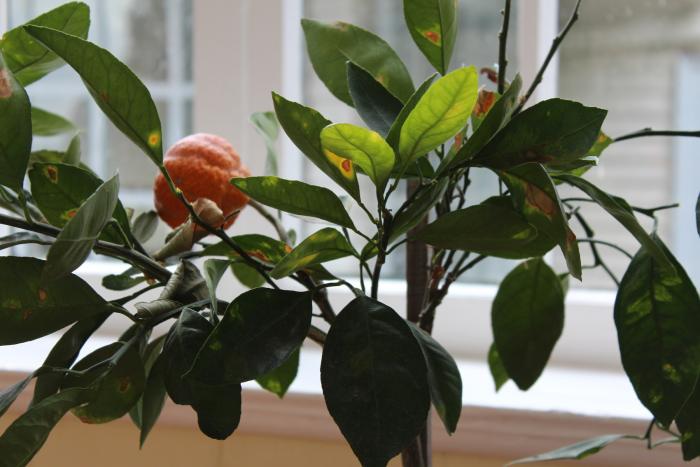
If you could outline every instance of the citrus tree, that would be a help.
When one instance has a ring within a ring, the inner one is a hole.
[[[636,216],[654,217],[660,208],[642,208],[600,189],[584,177],[610,143],[655,134],[698,136],[694,133],[646,130],[612,140],[601,130],[607,111],[558,98],[526,106],[554,54],[578,17],[578,4],[534,80],[527,88],[519,75],[507,73],[506,41],[511,1],[505,1],[497,70],[486,70],[494,89],[479,88],[475,67],[449,67],[457,32],[457,0],[403,0],[406,28],[436,72],[416,84],[397,54],[378,36],[352,24],[302,21],[310,59],[319,78],[333,95],[356,110],[366,126],[331,122],[315,110],[272,93],[273,112],[253,115],[273,157],[278,124],[304,155],[337,187],[335,191],[273,174],[250,176],[229,144],[213,135],[194,135],[178,143],[164,156],[160,118],[147,88],[120,60],[87,40],[90,10],[81,2],[68,3],[6,33],[0,42],[0,198],[0,222],[16,231],[0,240],[0,250],[27,243],[48,246],[45,257],[0,256],[0,345],[15,345],[59,331],[63,333],[39,369],[0,393],[0,416],[34,379],[33,403],[0,435],[0,466],[25,466],[39,450],[58,421],[69,411],[88,423],[103,423],[130,414],[144,444],[167,399],[193,407],[204,435],[223,440],[236,431],[241,415],[241,383],[252,380],[282,397],[296,375],[300,347],[307,338],[323,346],[320,379],[327,408],[362,465],[383,466],[400,452],[405,466],[431,465],[426,423],[432,405],[450,434],[456,429],[462,406],[462,384],[455,360],[430,334],[437,312],[452,283],[476,265],[493,257],[522,260],[501,282],[492,305],[493,343],[488,359],[497,387],[510,379],[523,391],[531,387],[541,374],[562,331],[568,278],[580,280],[585,269],[604,268],[618,288],[614,314],[623,366],[641,402],[649,409],[651,422],[645,435],[606,435],[533,458],[537,460],[581,458],[620,438],[635,438],[653,448],[652,430],[668,432],[689,461],[700,454],[700,390],[695,389],[700,369],[700,299],[690,279],[656,233],[643,228]],[[174,230],[155,252],[142,247],[160,221],[153,211],[134,216],[119,200],[119,176],[103,180],[81,161],[78,139],[63,151],[32,151],[32,138],[76,128],[61,116],[32,106],[24,88],[65,64],[75,70],[106,117],[159,169],[155,187],[157,212]],[[603,249],[621,247],[597,238],[576,203],[593,202],[624,226],[640,245],[620,281],[607,266]],[[404,316],[382,302],[381,277],[387,258],[407,243],[408,308]],[[73,273],[93,252],[123,261],[125,272],[103,278],[105,288],[127,291],[122,298],[108,301]],[[225,231],[247,203],[274,225],[278,239],[259,234],[231,235]],[[131,325],[118,340],[77,360],[82,347],[112,314],[122,315]],[[491,197],[476,205],[467,202],[472,167],[491,169],[501,181]],[[298,241],[280,222],[276,211],[314,218],[329,225]],[[228,303],[217,298],[218,283],[229,270],[249,289]],[[324,262],[352,257],[360,280],[353,284],[324,268]],[[333,310],[326,291],[333,287],[348,287],[354,296],[341,310]],[[559,249],[566,260],[566,271],[555,271],[543,256]],[[583,201],[560,199],[560,186],[581,190]],[[158,299],[145,303],[138,298],[152,289],[161,289]],[[582,265],[579,248],[590,249],[595,262]],[[358,178],[367,177],[374,189],[360,191]],[[152,330],[164,322],[172,326],[163,336]]]

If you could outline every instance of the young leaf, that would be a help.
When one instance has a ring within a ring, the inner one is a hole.
[[[407,27],[415,43],[435,69],[443,75],[447,73],[457,34],[457,2],[453,0],[404,0],[403,7]]]
[[[0,345],[9,345],[32,340],[47,335],[81,319],[107,311],[110,306],[80,278],[73,275],[68,275],[46,285],[40,285],[39,278],[45,262],[39,259],[24,257],[0,257],[0,288],[2,299],[0,306]]]
[[[448,433],[452,435],[456,430],[462,408],[462,382],[458,367],[452,356],[432,337],[417,326],[412,323],[408,323],[410,328],[421,348],[426,362],[429,387],[432,402]]]
[[[400,133],[402,128],[407,118],[430,87],[433,81],[437,77],[437,72],[427,78],[411,96],[402,109],[392,124],[385,140],[398,152]]]
[[[478,76],[475,68],[472,66],[460,68],[442,77],[431,86],[421,98],[409,115],[401,128],[399,142],[399,152],[401,163],[405,166],[433,150],[453,136],[465,126],[475,104],[478,93]]]
[[[348,86],[356,111],[368,127],[376,131],[385,138],[403,107],[402,102],[393,95],[369,73],[351,62],[347,62],[347,72]]]
[[[281,365],[303,342],[309,330],[312,309],[310,293],[258,288],[242,293],[230,304],[223,317],[202,346],[186,378],[206,384],[238,383],[254,379],[265,374]]]
[[[647,249],[642,247],[631,262],[621,281],[615,303],[614,314],[623,366],[640,400],[665,427],[669,425],[693,391],[700,371],[700,343],[697,338],[697,330],[700,326],[700,299],[696,290],[683,268],[663,245],[660,240],[656,239],[673,266],[672,270],[664,270]]]
[[[545,453],[530,457],[516,460],[505,465],[509,465],[556,460],[580,460],[597,453],[609,444],[622,439],[640,439],[635,436],[612,434],[593,438],[570,445]]]
[[[384,40],[370,32],[350,24],[341,22],[327,24],[303,18],[302,25],[306,39],[308,54],[316,74],[331,92],[340,100],[351,106],[353,102],[349,92],[346,71],[346,62],[350,61],[370,73],[374,79],[382,83],[389,92],[404,102],[410,97],[414,90],[410,75],[399,57]]]
[[[157,213],[153,210],[149,210],[141,213],[136,217],[131,228],[133,236],[140,242],[143,243],[147,242],[153,235],[156,231],[158,226],[159,220]]]
[[[296,377],[298,371],[300,350],[296,349],[287,360],[278,367],[263,375],[256,378],[256,381],[262,388],[275,394],[282,399],[290,386]]]
[[[4,34],[0,40],[0,49],[5,57],[8,65],[22,85],[26,86],[30,84],[63,65],[64,61],[55,54],[38,43],[24,30],[23,26],[19,26]],[[59,30],[71,35],[83,38],[87,38],[90,22],[90,12],[87,4],[80,2],[69,2],[37,17],[26,23]]]
[[[111,219],[118,202],[119,182],[117,174],[103,184],[91,195],[87,199],[73,216],[67,222],[49,250],[46,263],[41,274],[41,280],[44,285],[70,273],[79,267],[88,257],[98,238]]]
[[[262,177],[232,178],[231,183],[250,197],[263,204],[289,213],[319,218],[338,225],[354,229],[354,225],[341,201],[332,191],[325,188],[296,181],[269,176]]]
[[[274,112],[257,112],[252,114],[250,119],[258,132],[264,139],[267,151],[265,167],[265,175],[278,176],[278,157],[275,145],[279,134],[279,124]]]
[[[488,364],[494,383],[496,392],[498,392],[500,389],[510,378],[504,366],[497,348],[494,342],[491,344],[488,354]]]
[[[389,146],[379,133],[351,124],[334,124],[323,129],[320,136],[323,149],[329,158],[338,157],[348,159],[361,168],[364,173],[368,175],[375,185],[379,193],[383,192],[395,163],[395,157],[393,149]]]
[[[230,261],[226,260],[208,259],[204,261],[203,273],[206,283],[210,299],[211,299],[212,313],[218,314],[218,309],[217,311],[218,303],[216,297],[216,289],[224,273],[229,268]]]
[[[73,123],[61,116],[45,110],[35,107],[31,108],[31,124],[33,136],[53,136],[64,133],[75,133],[77,130]]]
[[[128,67],[107,51],[86,40],[53,29],[28,25],[23,28],[33,37],[68,63],[81,77],[94,100],[116,127],[145,152],[159,167],[162,163],[163,156],[161,124],[156,107],[147,88]]]
[[[6,65],[0,52],[0,184],[9,187],[18,193],[21,189],[31,151],[32,137],[31,112],[31,105],[25,89],[20,85]]]
[[[501,283],[492,305],[492,322],[495,344],[507,373],[522,391],[529,389],[539,378],[562,331],[564,320],[564,295],[559,278],[540,257],[522,263],[509,273]]]
[[[287,135],[302,153],[312,161],[318,168],[332,179],[356,200],[360,200],[360,191],[355,171],[350,161],[344,164],[343,158],[328,159],[323,150],[320,139],[320,134],[323,129],[332,123],[315,110],[285,99],[280,95],[273,93],[273,100],[276,114],[280,124]]]
[[[324,347],[321,365],[321,381],[325,400],[328,410],[361,463],[366,466],[383,466],[417,436],[426,423],[430,401],[427,370],[421,348],[405,320],[389,307],[367,297],[359,297],[350,302],[339,314],[331,327]]]
[[[353,255],[354,251],[342,234],[335,229],[331,228],[324,228],[309,236],[280,261],[270,273],[272,277],[277,279],[288,276],[294,272],[312,265],[319,264],[336,259]]]

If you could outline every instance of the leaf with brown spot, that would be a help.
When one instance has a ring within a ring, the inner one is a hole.
[[[6,65],[0,52],[0,183],[16,191],[21,189],[31,151],[32,136],[31,105],[26,92]]]

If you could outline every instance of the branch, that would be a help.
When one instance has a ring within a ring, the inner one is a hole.
[[[307,337],[312,340],[318,344],[322,347],[325,343],[327,335],[324,331],[313,325],[311,325],[308,332]]]
[[[700,131],[686,131],[664,130],[653,130],[650,128],[646,128],[641,130],[618,137],[613,139],[613,142],[618,142],[622,141],[641,137],[656,136],[669,136],[692,137],[700,137]]]
[[[499,54],[498,77],[498,93],[503,95],[505,88],[505,81],[506,69],[508,62],[506,53],[507,45],[507,38],[509,29],[509,25],[511,5],[511,0],[505,0],[505,6],[502,12],[503,16],[502,28],[499,34]]]

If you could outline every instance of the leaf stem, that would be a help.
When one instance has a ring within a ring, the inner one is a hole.
[[[700,131],[688,131],[666,130],[654,130],[650,128],[645,128],[638,131],[623,135],[613,139],[613,142],[618,142],[641,137],[660,136],[668,136],[691,137],[700,137]]]
[[[634,256],[622,248],[610,242],[589,238],[585,239],[577,239],[577,242],[582,243],[593,243],[602,245],[607,246],[611,248],[616,250],[624,255],[631,260]]]
[[[503,18],[502,27],[499,33],[499,54],[498,77],[498,93],[503,95],[505,88],[505,84],[506,68],[508,63],[506,49],[507,51],[507,40],[509,29],[509,25],[511,5],[511,0],[505,0],[505,6],[502,12]]]

